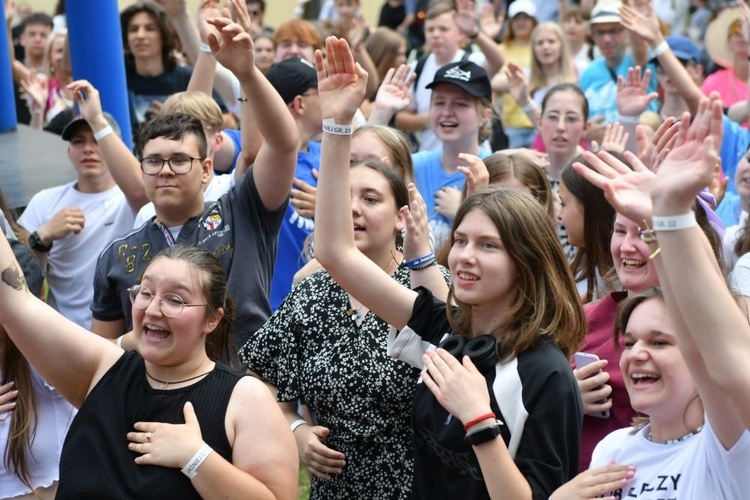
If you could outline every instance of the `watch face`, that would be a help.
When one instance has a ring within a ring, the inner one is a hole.
[[[466,436],[467,441],[473,446],[479,445],[495,439],[501,434],[501,424],[497,423],[480,429],[471,433]]]

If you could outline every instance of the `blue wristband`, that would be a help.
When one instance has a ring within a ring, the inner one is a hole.
[[[411,261],[406,261],[404,264],[407,268],[412,269],[428,262],[435,259],[435,253],[431,253],[427,255],[416,259]]]

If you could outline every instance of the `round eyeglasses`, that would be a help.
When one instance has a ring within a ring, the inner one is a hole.
[[[140,163],[143,173],[147,175],[159,175],[163,169],[165,164],[169,164],[171,171],[176,175],[186,174],[191,171],[194,159],[201,161],[205,158],[198,157],[180,156],[169,158],[143,158]]]
[[[205,307],[209,304],[187,304],[179,295],[171,293],[164,294],[160,297],[154,294],[147,288],[141,285],[135,285],[127,289],[131,303],[138,309],[144,310],[148,308],[151,303],[155,298],[159,300],[161,313],[166,316],[172,318],[179,316],[185,307]]]

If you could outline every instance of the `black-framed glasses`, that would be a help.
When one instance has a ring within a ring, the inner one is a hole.
[[[165,164],[169,164],[171,171],[176,175],[186,174],[191,171],[194,160],[202,161],[206,158],[199,157],[177,156],[170,158],[157,158],[151,157],[141,159],[141,168],[145,175],[156,175],[160,174]]]
[[[151,303],[154,299],[158,299],[160,303],[160,311],[166,316],[172,318],[179,316],[185,307],[205,307],[209,304],[187,304],[179,295],[172,293],[165,294],[160,297],[154,294],[146,287],[142,285],[135,285],[127,289],[131,303],[138,309],[144,310],[148,308]]]

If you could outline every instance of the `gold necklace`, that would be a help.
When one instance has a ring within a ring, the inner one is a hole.
[[[174,385],[183,383],[191,381],[197,379],[206,375],[210,373],[213,369],[212,369],[200,374],[183,380],[177,381],[166,381],[158,379],[154,377],[146,371],[147,377],[156,382],[160,384],[159,388],[165,388],[170,385]]]

